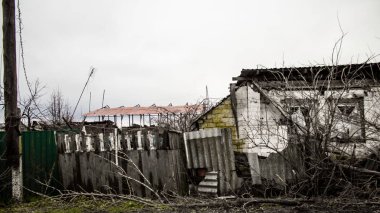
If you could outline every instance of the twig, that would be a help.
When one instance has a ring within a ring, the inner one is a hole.
[[[307,200],[287,199],[271,199],[251,198],[239,198],[235,200],[211,201],[212,202],[199,203],[193,203],[173,204],[169,204],[170,207],[185,207],[189,208],[198,207],[213,207],[229,205],[232,206],[238,206],[246,204],[246,205],[251,204],[257,204],[270,203],[283,205],[292,206],[300,205],[303,203],[313,203],[316,201],[312,200]]]

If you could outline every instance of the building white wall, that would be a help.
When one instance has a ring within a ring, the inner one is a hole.
[[[288,138],[286,125],[281,125],[281,114],[274,105],[267,101],[259,93],[249,86],[242,86],[236,91],[237,103],[237,111],[239,126],[239,137],[244,143],[241,149],[236,151],[245,152],[250,152],[257,153],[262,156],[268,156],[270,153],[283,150],[286,146]],[[364,103],[364,116],[366,121],[380,125],[380,88],[373,88],[369,91],[362,89],[354,89],[347,91],[326,91],[323,95],[316,91],[284,91],[276,90],[266,91],[270,98],[279,105],[283,105],[282,100],[290,98],[295,99],[302,99],[306,97],[317,100],[318,106],[318,112],[317,117],[320,124],[327,124],[326,117],[327,119],[328,108],[326,100],[328,97],[349,99],[354,98],[363,97]],[[333,144],[336,148],[352,154],[353,152],[359,157],[367,154],[371,152],[377,151],[380,137],[379,131],[369,125],[366,125],[366,142],[359,144],[348,143],[340,144]],[[296,119],[302,126],[302,119]],[[295,116],[303,116],[301,115],[292,115]],[[338,125],[336,128],[340,128]]]
[[[239,139],[245,142],[241,149],[236,151],[244,152],[257,153],[260,155],[266,156],[270,153],[276,150],[281,150],[285,147],[287,138],[286,127],[278,125],[280,116],[279,116],[277,111],[274,107],[263,102],[262,98],[259,92],[256,91],[249,86],[243,86],[236,91],[237,105],[237,112],[239,128]]]

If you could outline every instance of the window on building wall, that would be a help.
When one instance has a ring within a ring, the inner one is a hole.
[[[331,135],[333,141],[342,143],[359,142],[365,142],[365,131],[364,108],[364,102],[363,98],[351,98],[349,99],[334,99],[328,100],[330,110],[334,110],[334,116]],[[317,112],[321,106],[320,106],[318,101],[314,99],[285,99],[281,101],[285,109],[290,116],[291,120],[287,121],[289,139],[297,139],[297,137],[302,135],[302,133],[297,126],[304,128],[309,128],[311,134],[319,132],[314,130],[322,125],[318,120]]]
[[[310,132],[314,132],[314,128],[313,123],[317,123],[316,122],[317,117],[315,116],[319,105],[317,100],[313,99],[293,99],[289,99],[285,99],[281,101],[285,109],[290,116],[291,120],[287,124],[288,128],[288,132],[289,138],[295,138],[303,134],[300,132],[298,126],[305,129],[309,128]]]
[[[335,101],[336,105],[335,110],[335,118],[333,123],[332,136],[333,140],[337,142],[345,143],[350,142],[365,142],[365,131],[364,108],[364,102],[363,98],[353,98],[351,99],[340,99]]]

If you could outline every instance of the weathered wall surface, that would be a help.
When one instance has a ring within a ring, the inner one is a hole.
[[[366,127],[366,138],[367,136],[366,146],[369,149],[365,149],[365,150],[363,154],[368,154],[368,152],[378,153],[379,151],[380,145],[379,147],[380,141],[380,132],[378,128],[376,127],[380,127],[380,88],[378,87],[376,88],[371,88],[371,91],[367,91],[366,94],[367,94],[364,98],[364,114],[366,122],[367,120]]]
[[[236,174],[235,159],[232,147],[231,133],[230,129],[209,128],[196,131],[184,133],[184,139],[187,163],[187,168],[191,169],[206,168],[208,172],[214,171],[218,173],[218,186],[219,195],[225,195],[231,192],[234,192],[238,184],[238,180]]]
[[[296,145],[292,144],[292,145],[286,147],[280,154],[276,153],[270,153],[268,157],[264,159],[262,158],[258,158],[257,153],[248,153],[249,165],[250,165],[252,180],[253,184],[261,184],[264,179],[268,183],[275,183],[281,185],[285,187],[289,181],[294,181],[298,177],[304,174],[304,169],[303,162],[301,152]]]
[[[366,89],[352,89],[344,91],[340,90],[335,90],[327,91],[322,94],[317,91],[283,91],[275,90],[267,91],[270,97],[279,104],[282,108],[287,109],[282,100],[289,99],[297,100],[301,99],[316,100],[315,107],[319,113],[311,115],[322,125],[326,125],[330,122],[328,120],[327,122],[328,114],[332,112],[329,106],[335,106],[335,117],[333,123],[333,128],[332,137],[339,136],[339,132],[343,132],[347,130],[351,133],[348,135],[352,138],[365,138],[364,142],[332,142],[330,148],[331,146],[332,151],[345,153],[349,155],[355,154],[358,158],[369,154],[372,152],[378,152],[380,136],[379,131],[373,126],[380,126],[380,110],[378,106],[380,103],[380,92],[379,88],[371,88],[370,90]],[[342,105],[338,102],[334,104],[328,103],[330,98],[337,100],[353,101],[354,104],[348,104],[356,107],[351,114],[357,119],[355,121],[348,118],[343,119],[339,118],[340,114],[338,107]],[[271,108],[267,108],[261,111],[261,118],[265,121],[278,123],[278,122],[281,117],[278,110],[268,110]],[[302,126],[305,126],[304,117],[300,111],[298,111],[292,115],[292,119]],[[363,122],[365,134],[362,136],[361,123]],[[363,106],[361,106],[361,102],[355,104],[355,100],[359,100],[362,99]],[[287,132],[287,126],[279,126],[284,129],[284,132]],[[363,121],[357,118],[363,114]],[[268,113],[272,115],[266,118],[264,118]],[[365,108],[359,113],[361,107]],[[273,107],[273,103],[268,105]]]
[[[61,133],[57,133],[58,156],[59,168],[63,183],[64,189],[77,190],[96,191],[122,193],[132,193],[139,196],[153,196],[148,187],[154,190],[165,191],[171,191],[181,194],[185,194],[187,190],[185,159],[183,149],[180,149],[183,143],[178,133],[151,129],[143,131],[137,130],[126,131],[122,134],[114,130],[91,134]]]
[[[232,143],[234,147],[234,150],[239,150],[244,143],[243,142],[238,140],[238,137],[236,128],[235,121],[231,106],[231,101],[230,96],[225,99],[218,105],[212,110],[209,112],[200,120],[198,122],[200,129],[217,128],[227,128],[231,129],[232,139]]]
[[[232,138],[234,149],[234,151],[243,152],[251,152],[260,153],[260,155],[267,155],[272,152],[268,147],[268,143],[275,148],[283,149],[284,139],[286,136],[286,130],[282,126],[278,126],[276,122],[271,117],[278,117],[277,113],[273,107],[262,101],[259,93],[255,91],[249,86],[242,86],[236,90],[238,124],[239,126],[239,133],[237,130],[234,117],[231,106],[231,101],[230,97],[227,98],[205,115],[198,122],[200,129],[215,128],[230,128],[232,133]]]
[[[342,97],[348,99],[363,98],[364,115],[363,117],[365,125],[365,143],[336,143],[332,144],[336,149],[350,155],[354,154],[358,157],[368,156],[372,153],[378,153],[380,146],[380,133],[379,129],[380,125],[380,88],[376,87],[372,87],[371,89],[352,89],[344,93],[343,93]]]
[[[237,112],[239,123],[239,134],[240,138],[244,143],[238,151],[248,153],[257,153],[262,156],[268,156],[275,149],[280,151],[285,148],[287,137],[286,127],[279,125],[280,120],[280,116],[278,115],[278,111],[263,98],[258,91],[254,90],[251,86],[243,86],[236,91],[237,103]]]
[[[247,152],[254,147],[254,145],[257,135],[257,129],[254,128],[257,126],[259,121],[257,118],[260,116],[260,94],[254,91],[248,86],[244,86],[239,88],[236,92],[237,106],[237,111],[239,130],[239,137],[244,143],[238,151],[243,152]]]
[[[264,98],[258,91],[251,86],[242,86],[236,91],[239,132],[236,132],[236,128],[229,97],[211,111],[204,118],[204,122],[199,125],[200,128],[211,128],[215,127],[226,128],[231,128],[234,147],[234,151],[249,153],[247,152],[257,153],[261,156],[267,156],[271,153],[278,151],[282,151],[286,146],[289,138],[287,125],[278,109],[269,101]],[[374,125],[380,127],[380,90],[379,88],[363,89],[350,89],[349,91],[333,90],[324,92],[323,94],[317,91],[307,90],[287,91],[274,89],[265,91],[272,100],[279,106],[286,111],[289,106],[286,106],[285,100],[315,100],[315,108],[318,109],[318,114],[314,115],[322,125],[327,123],[326,119],[329,112],[327,98],[331,98],[344,99],[348,100],[353,99],[363,99],[365,127],[365,142],[361,143],[332,143],[336,148],[347,153],[354,153],[358,156],[366,155],[371,152],[376,152],[380,138],[380,134],[378,130]],[[351,135],[358,138],[361,134],[360,125],[358,124],[353,125],[353,122],[336,120],[333,127],[335,130],[343,132],[344,129],[349,129]],[[297,122],[301,126],[305,126],[305,120],[300,109],[292,113],[292,120]],[[352,112],[358,114],[358,108]]]

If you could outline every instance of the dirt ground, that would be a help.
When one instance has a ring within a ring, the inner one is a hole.
[[[313,212],[324,212],[328,213],[349,212],[376,212],[380,213],[380,202],[377,200],[330,200],[316,201],[305,203],[301,203],[298,205],[284,205],[268,203],[251,203],[247,202],[240,205],[234,205],[225,201],[217,200],[215,205],[215,200],[197,200],[203,204],[209,202],[213,202],[213,206],[194,206],[190,207],[188,206],[194,204],[194,200],[188,203],[181,202],[179,205],[174,207],[169,204],[157,204],[153,206],[149,206],[133,201],[105,199],[94,199],[86,197],[87,198],[78,198],[62,201],[63,200],[40,199],[26,203],[2,205],[0,209],[0,213],[11,212],[51,212],[55,213],[66,212],[72,212],[76,213],[83,212],[87,213],[90,212],[108,213],[121,212],[183,212],[187,213],[200,212],[205,212],[209,213],[218,212],[250,212],[273,213]]]

